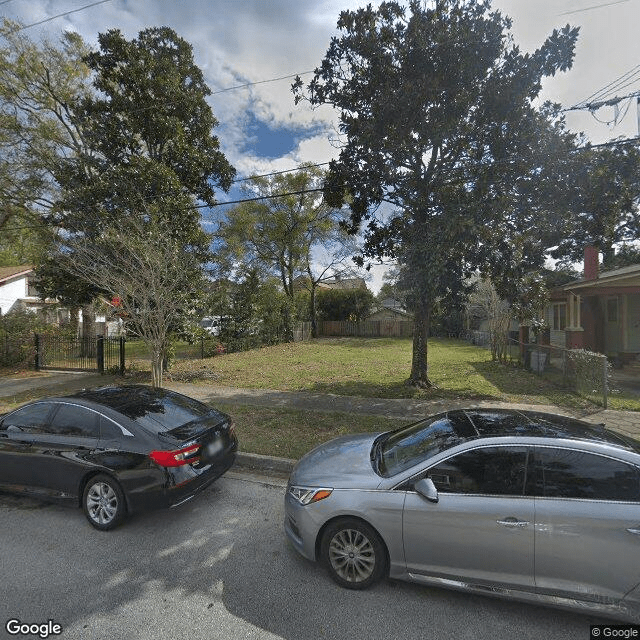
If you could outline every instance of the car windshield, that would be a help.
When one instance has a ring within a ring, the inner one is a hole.
[[[372,455],[377,461],[377,472],[384,477],[389,477],[402,472],[442,451],[459,444],[466,438],[478,436],[468,418],[461,412],[451,412],[447,414],[442,414],[408,426],[384,436],[374,443],[376,450]]]

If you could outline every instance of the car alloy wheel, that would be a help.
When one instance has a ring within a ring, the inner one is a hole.
[[[330,525],[324,533],[321,547],[323,560],[331,577],[339,584],[344,587],[354,589],[365,589],[381,579],[386,574],[386,555],[383,543],[377,533],[366,523],[353,519],[342,519]]]
[[[124,518],[126,511],[124,496],[117,482],[108,476],[101,474],[90,479],[85,488],[83,495],[83,508],[88,521],[96,528],[102,530],[108,530],[118,526]]]

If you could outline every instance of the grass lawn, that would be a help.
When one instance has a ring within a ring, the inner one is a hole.
[[[274,408],[254,407],[232,403],[221,403],[215,402],[215,406],[233,417],[241,451],[266,455],[297,459],[321,443],[346,434],[389,431],[408,423],[408,421],[383,417]]]
[[[251,351],[224,355],[202,360],[178,361],[170,372],[178,381],[182,375],[196,380],[199,374],[208,378],[205,383],[236,387],[294,390],[368,397],[490,400],[525,403],[550,404],[576,408],[584,406],[588,401],[533,374],[515,366],[493,362],[487,350],[458,340],[430,339],[428,353],[430,377],[438,389],[416,390],[404,384],[410,370],[412,347],[412,339],[390,338],[326,338],[310,341],[277,345]],[[610,408],[640,410],[640,399],[611,396]]]

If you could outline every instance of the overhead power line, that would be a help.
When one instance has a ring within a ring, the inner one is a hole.
[[[9,34],[13,34],[35,26],[37,26],[71,14],[79,12],[84,10],[107,2],[111,2],[113,0],[100,0],[78,8],[64,12],[36,22],[22,26],[9,32]]]
[[[564,109],[561,111],[587,110],[591,111],[596,110],[604,106],[612,106],[626,99],[636,97],[640,97],[640,91],[638,91],[622,96],[617,96],[606,100],[594,102],[586,102],[580,105]]]
[[[570,15],[584,12],[606,7],[624,3],[628,2],[630,0],[616,0],[616,1],[592,6],[570,11],[565,12],[558,14],[559,16]]]
[[[631,69],[600,89],[595,92],[569,109],[581,108],[585,105],[592,102],[604,100],[614,92],[620,90],[623,86],[627,86],[631,83],[635,82],[640,76],[640,65],[636,65]]]
[[[215,95],[223,93],[229,91],[247,87],[261,84],[274,82],[287,79],[293,78],[302,75],[307,75],[315,72],[312,70],[287,75],[276,78],[252,82],[247,83],[226,88],[212,92],[211,95]]]
[[[293,195],[302,195],[306,193],[317,193],[324,190],[321,188],[306,189],[241,199],[231,201],[217,202],[212,205],[210,204],[193,205],[189,207],[193,209],[216,208],[217,207],[278,198]],[[578,152],[593,149],[614,147],[630,144],[640,144],[640,135],[638,137],[620,140],[615,140],[604,143],[592,145],[590,144],[572,149],[571,152]],[[42,224],[28,224],[19,226],[3,227],[7,231],[17,231],[27,229],[38,229],[42,228]],[[304,168],[281,171],[270,174],[264,174],[264,176],[272,175],[303,170]],[[450,172],[469,168],[471,163],[452,168]],[[308,166],[322,166],[330,163],[326,162]],[[165,195],[171,194],[160,194],[154,197],[157,199]],[[251,178],[246,178],[242,180],[247,180]]]

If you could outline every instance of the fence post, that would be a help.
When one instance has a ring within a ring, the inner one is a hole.
[[[97,346],[96,353],[97,369],[100,374],[104,374],[104,336],[97,336]]]
[[[35,336],[35,367],[36,371],[40,370],[41,362],[40,357],[41,345],[40,334],[36,333]]]
[[[120,335],[119,344],[120,375],[124,376],[126,364],[125,359],[125,337]]]
[[[200,341],[201,339],[201,359],[204,359],[205,355],[204,354],[204,336],[201,336]]]
[[[603,408],[607,410],[608,398],[608,361],[606,356],[603,356],[602,360],[603,362],[603,372],[602,370],[603,378]]]

